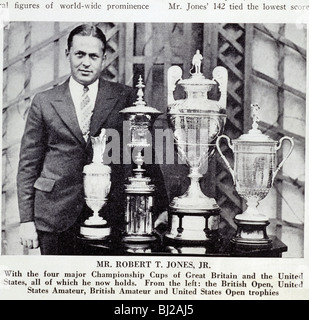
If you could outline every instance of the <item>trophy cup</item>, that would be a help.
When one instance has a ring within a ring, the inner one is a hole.
[[[266,228],[269,224],[269,218],[258,210],[259,202],[266,197],[274,182],[276,175],[290,155],[292,151],[294,144],[293,140],[289,137],[282,137],[279,142],[273,140],[258,129],[258,119],[259,106],[255,104],[251,105],[253,122],[251,130],[246,134],[241,135],[238,139],[230,141],[229,137],[223,135],[217,138],[216,144],[218,151],[228,168],[233,178],[234,184],[238,193],[247,203],[247,209],[241,214],[237,215],[234,219],[237,226],[236,234],[231,241],[235,244],[246,247],[267,247],[271,246],[272,240],[267,236]],[[234,169],[232,169],[228,161],[220,149],[220,141],[226,138],[229,148],[232,149],[234,156]],[[290,141],[290,148],[286,156],[276,168],[277,159],[276,154],[281,147],[284,140]]]
[[[110,228],[106,220],[98,214],[99,212],[107,202],[107,197],[110,191],[111,183],[110,177],[111,171],[110,167],[103,164],[103,156],[106,144],[106,134],[105,129],[102,129],[100,135],[97,137],[91,137],[93,152],[93,156],[92,163],[85,166],[83,171],[84,179],[84,189],[86,204],[93,211],[93,215],[88,218],[81,226],[80,233],[85,238],[103,240],[107,238],[110,234]]]
[[[126,200],[125,215],[126,228],[123,238],[123,242],[128,244],[129,248],[135,248],[137,251],[143,247],[147,247],[147,243],[151,243],[157,239],[153,230],[153,195],[155,187],[151,182],[150,178],[144,175],[145,171],[142,167],[144,163],[144,149],[152,146],[148,141],[149,129],[155,119],[160,113],[157,109],[146,105],[146,103],[143,99],[143,90],[144,86],[141,75],[137,85],[138,90],[137,95],[137,101],[132,106],[119,111],[125,115],[125,119],[129,121],[131,140],[127,147],[133,148],[136,153],[135,162],[136,166],[133,170],[134,176],[129,177],[129,182],[125,187]]]
[[[186,192],[182,195],[173,199],[169,207],[169,224],[170,230],[165,236],[166,240],[183,244],[187,242],[191,244],[203,244],[211,240],[217,240],[219,235],[220,209],[215,200],[206,196],[201,190],[199,180],[207,172],[208,160],[215,152],[215,140],[222,132],[226,121],[227,71],[224,67],[216,67],[213,71],[213,80],[206,79],[201,71],[201,62],[203,58],[198,49],[192,60],[191,77],[187,79],[182,79],[182,69],[177,66],[170,67],[168,71],[168,115],[173,131],[179,158],[187,164],[190,170],[189,176],[190,184]],[[186,94],[186,98],[175,100],[173,95],[177,85],[181,85]],[[209,91],[217,88],[220,92],[220,100],[213,100],[208,97]]]

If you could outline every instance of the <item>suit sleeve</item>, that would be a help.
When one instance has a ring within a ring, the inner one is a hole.
[[[45,155],[46,147],[46,132],[41,110],[39,94],[33,99],[27,119],[24,133],[22,138],[21,145],[17,179],[18,207],[19,205],[20,222],[28,222],[34,220],[34,184],[36,180],[40,175]]]

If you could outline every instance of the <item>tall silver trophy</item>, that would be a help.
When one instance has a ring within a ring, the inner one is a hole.
[[[260,109],[258,105],[254,104],[252,108],[253,125],[251,130],[246,134],[241,135],[239,138],[231,141],[229,137],[223,135],[218,138],[216,143],[218,151],[228,168],[233,178],[236,190],[241,197],[246,200],[247,208],[242,214],[238,214],[234,219],[237,226],[237,232],[231,241],[241,246],[254,247],[267,247],[271,246],[271,239],[267,236],[266,228],[269,224],[269,219],[267,215],[261,212],[258,208],[259,202],[267,196],[274,182],[276,175],[290,155],[293,149],[294,143],[291,137],[283,137],[278,141],[273,140],[258,129],[258,113]],[[227,140],[228,146],[232,149],[234,156],[234,168],[232,168],[220,148],[220,143],[222,139]],[[281,147],[284,140],[288,141],[290,146],[286,155],[277,167],[277,152]]]
[[[108,166],[103,164],[103,156],[106,145],[106,130],[102,128],[100,135],[97,137],[91,137],[93,152],[93,157],[92,162],[84,167],[83,173],[84,179],[84,190],[86,205],[94,212],[81,226],[80,233],[85,238],[103,240],[108,238],[111,230],[107,222],[98,212],[103,208],[107,201],[107,197],[110,191],[111,183],[111,168]]]
[[[179,157],[188,165],[190,172],[188,176],[190,180],[190,186],[184,194],[173,199],[169,207],[169,224],[170,230],[165,236],[167,241],[171,240],[183,243],[204,243],[216,238],[219,231],[220,209],[214,198],[207,197],[201,190],[199,181],[207,171],[209,158],[214,154],[216,138],[221,134],[224,128],[226,116],[227,82],[228,78],[227,71],[224,67],[216,67],[213,71],[213,79],[206,79],[201,71],[202,56],[198,49],[192,60],[191,77],[187,79],[182,79],[182,69],[177,66],[170,67],[168,71],[168,117],[172,127]],[[187,96],[183,99],[175,100],[174,93],[177,85],[183,88]],[[218,88],[221,96],[218,100],[213,100],[208,97],[210,90]]]
[[[137,99],[133,106],[128,107],[120,111],[129,123],[131,140],[128,146],[135,152],[135,157],[134,161],[136,166],[133,170],[134,175],[129,178],[129,183],[125,185],[126,202],[125,207],[125,218],[126,226],[123,238],[123,243],[131,248],[135,248],[136,251],[142,248],[148,248],[148,245],[157,239],[154,233],[153,206],[155,186],[151,183],[151,179],[145,175],[146,171],[143,167],[144,163],[144,153],[147,148],[151,148],[151,144],[149,140],[149,129],[156,118],[161,112],[154,108],[147,105],[143,98],[144,94],[143,89],[145,86],[140,75],[137,86],[138,90],[137,95]]]

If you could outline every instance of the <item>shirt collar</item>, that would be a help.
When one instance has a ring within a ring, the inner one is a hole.
[[[73,90],[73,92],[83,92],[84,85],[83,85],[79,83],[71,76],[70,78],[69,85],[71,90]],[[95,82],[87,86],[89,88],[89,92],[97,92],[98,88],[99,80],[98,78]]]

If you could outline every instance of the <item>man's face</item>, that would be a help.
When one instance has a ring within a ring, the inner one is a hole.
[[[91,36],[87,36],[75,35],[73,38],[72,45],[69,51],[67,49],[66,53],[70,63],[72,77],[78,82],[83,85],[90,85],[98,79],[103,68],[103,64],[105,57],[103,53],[103,45],[101,41],[97,38]]]

